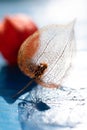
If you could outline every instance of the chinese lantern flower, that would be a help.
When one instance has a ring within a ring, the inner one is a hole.
[[[17,59],[18,51],[20,47],[20,46],[26,38],[30,36],[32,34],[38,29],[36,25],[33,21],[32,19],[25,15],[19,14],[12,16],[6,16],[2,22],[0,22],[0,51],[4,57],[10,65],[16,65],[17,63]]]

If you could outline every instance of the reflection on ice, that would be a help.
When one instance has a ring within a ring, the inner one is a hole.
[[[18,104],[19,118],[21,125],[23,130],[51,130],[49,129],[53,130],[64,129],[62,130],[71,129],[80,130],[79,127],[81,125],[87,122],[87,110],[86,112],[87,105],[87,89],[83,88],[78,89],[78,90],[70,88],[64,87],[62,87],[58,89],[53,89],[45,88],[38,86],[38,87],[33,89],[23,100],[23,101]]]

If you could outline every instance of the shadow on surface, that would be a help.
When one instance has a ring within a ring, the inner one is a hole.
[[[0,71],[0,96],[1,96],[5,99],[7,103],[14,103],[18,98],[18,97],[27,92],[32,90],[32,87],[33,89],[36,85],[36,83],[34,82],[24,91],[16,97],[17,98],[12,99],[12,96],[16,94],[18,92],[25,86],[26,86],[26,85],[31,79],[23,74],[19,69],[17,66],[11,67],[13,66],[4,66]]]

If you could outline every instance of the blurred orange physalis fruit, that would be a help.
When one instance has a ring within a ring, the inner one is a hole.
[[[2,22],[0,24],[0,51],[4,57],[8,62],[11,65],[16,65],[17,63],[17,59],[18,51],[20,47],[20,46],[26,38],[30,36],[32,34],[38,29],[36,25],[33,21],[32,19],[25,15],[19,14],[12,16],[6,16]]]

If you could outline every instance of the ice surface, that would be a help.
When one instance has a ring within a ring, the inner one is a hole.
[[[49,89],[38,86],[39,87],[35,88],[25,96],[24,100],[18,104],[19,118],[23,130],[59,130],[68,130],[70,129],[75,130],[79,130],[84,128],[85,126],[85,130],[86,130],[87,118],[87,110],[86,112],[87,106],[87,89],[84,88],[74,89],[66,87],[61,87],[58,89]],[[41,108],[42,105],[42,110]]]

